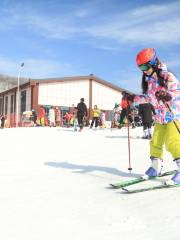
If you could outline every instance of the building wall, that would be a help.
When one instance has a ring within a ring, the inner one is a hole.
[[[4,97],[4,112],[6,115],[5,111],[6,105],[6,97],[8,100],[7,111],[7,115],[10,114],[10,98],[11,94],[6,94]]]
[[[86,103],[88,107],[89,103],[89,81],[87,80],[84,80],[80,81],[76,81],[49,83],[40,83],[39,85],[39,89],[38,104],[41,105],[65,106],[71,107],[74,103],[75,106],[79,102],[81,97],[84,97]]]
[[[20,89],[19,95],[19,99],[18,104],[19,102],[18,107],[18,112],[20,115],[21,105],[21,92],[26,91],[26,111],[32,110],[31,109],[31,91],[30,87],[26,87],[28,88],[25,88],[21,90]]]
[[[109,87],[101,84],[94,81],[92,83],[92,107],[97,104],[100,109],[108,110],[112,110],[116,102],[119,103],[121,102],[122,95],[121,92],[120,92]]]
[[[18,108],[18,112],[20,115],[21,105],[21,93],[22,91],[26,91],[26,110],[31,110],[31,91],[30,87],[26,87],[28,88],[24,88],[23,90],[20,90],[19,95]],[[9,93],[4,95],[4,115],[5,113],[5,103],[6,105],[5,100],[7,96],[8,98],[8,102],[7,115],[11,114],[10,113],[11,105],[11,95],[14,95],[15,97],[15,93],[13,92],[9,92]],[[16,110],[15,108],[15,112],[16,114]],[[13,100],[16,101],[16,99]],[[17,95],[17,92],[16,93]],[[15,102],[14,103],[15,105]]]

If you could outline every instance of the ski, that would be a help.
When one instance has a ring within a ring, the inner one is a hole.
[[[135,184],[149,180],[156,179],[166,176],[171,175],[176,173],[176,170],[171,170],[173,171],[168,171],[161,174],[160,176],[156,177],[151,177],[147,179],[145,179],[141,177],[133,179],[122,181],[118,183],[110,184],[111,187],[117,189],[122,188]]]
[[[168,185],[164,184],[162,185],[154,186],[146,187],[138,189],[133,189],[135,190],[131,189],[123,188],[121,189],[123,190],[127,193],[138,193],[142,192],[155,190],[162,189],[172,188],[176,187],[180,187],[180,184]]]
[[[119,182],[120,183],[116,183],[110,184],[111,187],[117,189],[121,188],[135,184],[145,181],[146,180],[140,177],[138,178],[132,179]]]

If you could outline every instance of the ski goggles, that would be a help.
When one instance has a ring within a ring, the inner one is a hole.
[[[151,67],[151,65],[147,64],[142,64],[138,66],[141,71],[148,71]]]

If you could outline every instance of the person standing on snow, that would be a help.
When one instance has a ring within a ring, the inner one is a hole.
[[[122,92],[121,109],[122,108],[120,116],[119,124],[119,128],[121,128],[125,118],[126,117],[128,118],[129,111],[130,107],[129,109],[129,103],[126,97],[126,93],[124,92]]]
[[[56,126],[60,126],[61,124],[61,112],[59,108],[60,107],[55,107],[55,124]]]
[[[1,122],[1,126],[0,126],[2,130],[5,126],[5,121],[6,119],[4,115],[1,115],[1,119],[0,117]]]
[[[116,103],[115,104],[115,105],[113,109],[113,116],[111,124],[111,128],[117,127],[119,123],[120,119],[121,109],[120,104]]]
[[[90,127],[91,129],[93,126],[95,122],[95,126],[96,130],[99,124],[99,119],[101,111],[100,110],[97,106],[98,105],[94,105],[94,109],[92,110],[92,114],[93,116],[92,121]]]
[[[147,139],[151,139],[152,137],[152,131],[153,115],[157,114],[156,113],[155,110],[151,103],[149,103],[146,99],[146,97],[142,95],[141,98],[141,103],[139,105],[139,115],[141,116],[143,127],[143,137],[141,138]]]
[[[87,117],[87,107],[85,103],[84,102],[84,98],[81,98],[80,101],[80,103],[78,103],[77,108],[77,112],[78,124],[80,128],[79,132],[80,131],[84,130],[83,129],[84,124],[83,122],[85,117]]]
[[[35,127],[37,125],[37,121],[36,123],[37,119],[37,114],[35,110],[33,108],[32,111],[32,119]]]
[[[157,176],[161,174],[162,167],[163,145],[165,145],[167,151],[170,152],[175,161],[177,165],[178,170],[175,174],[171,179],[170,184],[180,184],[180,135],[179,131],[180,127],[180,88],[179,83],[174,74],[168,71],[167,66],[164,64],[157,58],[155,49],[149,48],[141,50],[136,57],[136,62],[139,69],[143,72],[142,79],[142,90],[143,92],[154,107],[156,111],[155,120],[155,124],[153,136],[152,140],[150,143],[150,157],[152,164],[145,173],[145,176],[148,177]]]
[[[50,128],[51,127],[55,127],[55,111],[53,107],[51,106],[49,110],[49,116],[48,114],[49,123]]]
[[[40,125],[44,127],[45,125],[45,116],[46,118],[45,108],[42,106],[41,105],[39,112]]]
[[[106,128],[106,123],[105,125],[106,121],[106,113],[103,109],[100,114],[100,124],[99,125],[101,129],[102,127],[102,129]]]
[[[131,113],[131,105],[134,99],[134,96],[129,94],[130,93],[122,92],[121,108],[122,108],[120,116],[119,124],[118,128],[120,128],[124,125],[123,124],[126,117],[127,121],[132,122]]]

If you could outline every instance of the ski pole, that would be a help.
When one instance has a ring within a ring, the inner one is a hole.
[[[166,109],[167,107],[169,111],[174,117],[174,114],[171,108],[168,103],[164,102],[164,103],[166,107]],[[176,128],[180,135],[180,130],[175,120],[173,118],[173,122]]]

